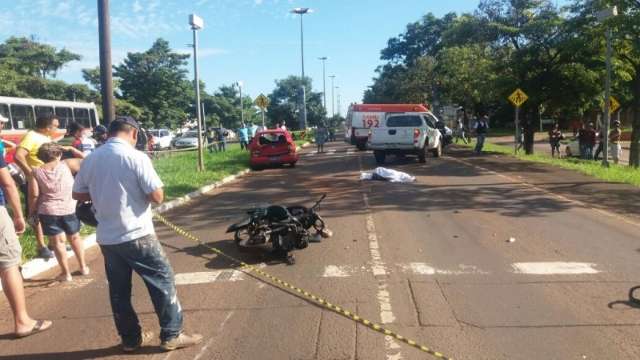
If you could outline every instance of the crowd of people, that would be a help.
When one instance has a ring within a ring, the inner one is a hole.
[[[18,236],[26,230],[25,213],[29,224],[36,231],[39,257],[51,258],[54,253],[60,267],[59,282],[73,281],[65,244],[68,240],[79,264],[77,274],[86,276],[91,273],[84,255],[84,245],[79,234],[81,224],[76,213],[76,203],[91,204],[92,213],[97,226],[97,240],[103,255],[113,317],[124,353],[136,351],[154,336],[150,331],[143,331],[131,302],[132,272],[138,273],[146,285],[160,323],[161,349],[169,351],[197,344],[203,339],[199,334],[188,335],[183,332],[183,313],[177,296],[172,268],[156,236],[152,220],[151,203],[159,204],[164,200],[163,184],[147,155],[135,148],[143,131],[132,117],[120,117],[111,122],[109,128],[97,126],[92,132],[78,124],[68,124],[66,136],[59,142],[53,142],[60,123],[56,116],[49,115],[37,118],[35,129],[27,133],[16,147],[15,162],[23,171],[26,181],[20,185],[25,193],[26,211],[23,212],[17,185],[8,169],[3,155],[0,159],[0,280],[14,316],[14,335],[19,338],[48,330],[53,324],[50,320],[35,320],[28,314],[20,269],[22,250]],[[49,240],[49,247],[44,242],[45,234]],[[0,116],[0,122],[7,121]]]
[[[579,128],[574,128],[574,137],[578,140],[579,154],[580,158],[586,160],[598,160],[604,151],[604,143],[605,131],[596,131],[594,124],[590,122],[583,125]],[[487,115],[483,114],[472,121],[471,132],[467,130],[462,117],[457,119],[453,135],[456,144],[461,140],[466,144],[470,141],[469,133],[476,136],[477,140],[474,150],[475,154],[481,154],[489,128],[489,120]],[[615,120],[612,124],[612,128],[608,135],[609,147],[609,153],[613,162],[617,165],[622,155],[621,139],[622,134],[620,121]],[[554,123],[548,134],[548,139],[551,149],[551,156],[561,158],[561,141],[565,139],[565,136],[561,130],[558,123]],[[516,139],[516,151],[518,151],[524,146],[524,130],[521,128]]]

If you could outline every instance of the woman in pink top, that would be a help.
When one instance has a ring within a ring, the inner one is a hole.
[[[50,244],[53,244],[54,252],[62,271],[57,280],[68,282],[72,280],[67,258],[65,243],[67,236],[78,260],[81,274],[88,275],[90,271],[85,262],[83,242],[79,234],[80,223],[75,214],[76,201],[72,199],[73,176],[80,168],[81,159],[71,159],[61,160],[63,149],[60,145],[53,143],[45,143],[39,149],[37,155],[40,160],[44,162],[42,166],[33,170],[33,176],[29,183],[29,202],[31,211],[30,218],[41,223],[44,234],[48,236]]]

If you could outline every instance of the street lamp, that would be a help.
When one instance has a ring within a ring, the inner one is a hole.
[[[339,93],[340,88],[341,87],[337,86],[334,88],[337,89],[338,94],[337,95],[337,115],[340,116],[341,112],[341,102],[340,91]]]
[[[328,113],[326,101],[326,70],[325,72],[326,66],[325,67],[327,58],[328,59],[325,55],[324,57],[320,57],[317,59],[322,61],[323,71],[323,105],[325,109],[325,113]]]
[[[198,135],[198,171],[204,171],[203,150],[202,141],[203,143],[201,108],[199,79],[197,49],[198,51],[198,42],[197,31],[202,29],[204,25],[203,19],[194,14],[189,15],[189,23],[193,32],[193,46],[194,68],[194,82],[196,97],[196,111]]]
[[[305,90],[304,81],[305,77],[304,64],[304,48],[303,15],[313,12],[311,8],[295,8],[290,11],[291,13],[300,15],[300,27],[301,49],[301,71],[302,77],[301,92],[302,106],[300,120],[300,125],[302,129],[306,129],[307,121],[306,97]]]
[[[612,30],[609,26],[606,31],[606,69],[605,92],[604,126],[604,132],[605,136],[603,138],[604,144],[602,165],[608,168],[609,164],[608,162],[609,148],[609,137],[610,117],[611,77],[612,39]],[[601,23],[603,23],[607,20],[617,16],[617,7],[615,6],[599,11],[596,15],[597,20]]]
[[[332,101],[332,116],[335,116],[335,105],[334,88],[334,80],[336,76],[335,75],[331,75],[329,76],[331,79]]]
[[[243,104],[242,97],[242,90],[243,82],[241,81],[237,81],[235,84],[237,85],[239,90],[240,104],[240,109],[241,125],[244,124]]]

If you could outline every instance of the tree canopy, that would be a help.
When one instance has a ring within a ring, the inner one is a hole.
[[[602,110],[605,69],[605,29],[612,29],[614,33],[614,48],[612,92],[623,106],[634,108],[631,164],[638,167],[640,147],[640,86],[640,0],[592,1],[576,0],[574,4],[565,8],[558,8],[549,0],[482,0],[475,12],[460,15],[448,14],[440,18],[428,13],[418,21],[408,24],[405,32],[389,40],[379,57],[386,63],[378,67],[373,83],[364,94],[364,102],[427,102],[434,105],[448,104],[461,106],[474,112],[489,112],[495,124],[508,125],[513,123],[513,108],[506,98],[517,88],[522,88],[530,97],[521,110],[526,135],[525,146],[529,153],[533,151],[533,131],[542,117],[550,117],[562,122],[578,119],[594,119]],[[601,24],[596,21],[594,14],[605,7],[617,4],[620,15]]]

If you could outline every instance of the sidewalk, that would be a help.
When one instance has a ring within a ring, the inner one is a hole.
[[[536,133],[534,140],[534,152],[538,153],[542,153],[551,156],[551,150],[550,146],[548,142],[548,137],[546,133]],[[498,145],[507,146],[513,148],[514,146],[514,136],[501,136],[499,137],[487,137],[486,141]],[[620,160],[620,164],[624,165],[628,165],[630,142],[622,142],[622,156]],[[561,152],[562,156],[565,156],[565,151],[564,146],[561,146]]]

